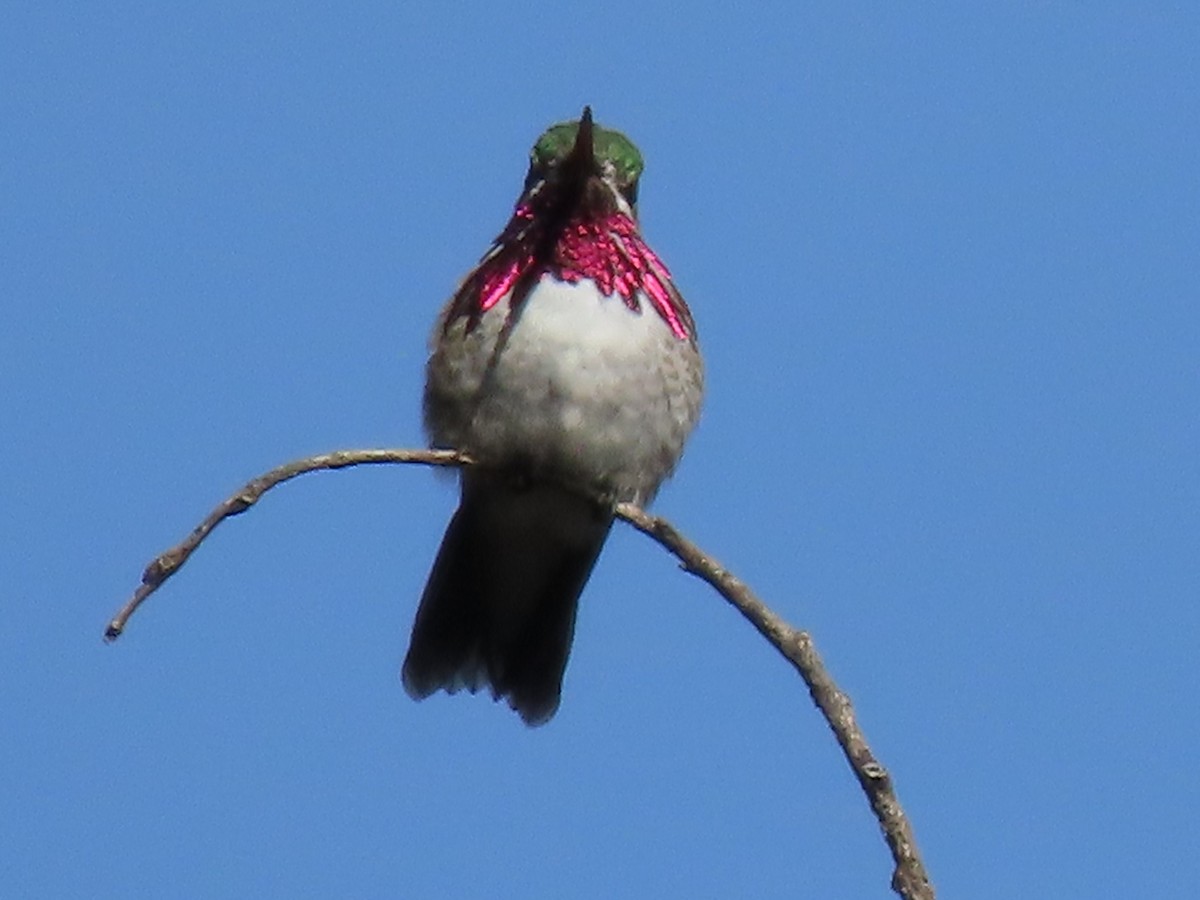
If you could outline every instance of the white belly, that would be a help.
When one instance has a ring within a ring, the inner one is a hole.
[[[462,448],[488,464],[525,468],[623,499],[646,502],[678,461],[685,438],[698,418],[702,373],[698,352],[691,342],[677,338],[644,297],[639,312],[631,311],[618,296],[604,297],[589,280],[569,284],[545,275],[532,289],[512,319],[507,296],[467,331],[465,319],[455,322],[443,338],[439,321],[426,389],[426,424],[435,445]]]

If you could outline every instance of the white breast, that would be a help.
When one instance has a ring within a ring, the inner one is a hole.
[[[702,376],[699,354],[691,342],[677,338],[643,296],[639,311],[630,310],[619,296],[603,296],[591,281],[568,283],[544,275],[512,317],[507,296],[468,332],[465,320],[456,321],[444,335],[439,322],[426,388],[426,424],[435,445],[461,448],[494,465],[529,467],[626,499],[646,502],[677,461],[685,439],[698,417]]]

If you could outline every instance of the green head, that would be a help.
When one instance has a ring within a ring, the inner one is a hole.
[[[636,202],[637,183],[644,167],[642,156],[635,145],[623,133],[593,124],[590,107],[585,107],[581,119],[554,124],[542,134],[532,148],[527,186],[531,186],[557,172],[564,173],[569,169],[596,175],[625,197],[632,207]]]

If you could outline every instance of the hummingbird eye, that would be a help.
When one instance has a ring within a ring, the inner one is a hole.
[[[636,180],[621,188],[621,193],[625,200],[629,203],[630,207],[636,208],[638,197],[638,188],[639,182]]]

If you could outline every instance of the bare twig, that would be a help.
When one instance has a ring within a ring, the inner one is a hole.
[[[219,505],[182,541],[155,558],[144,570],[141,584],[130,599],[111,620],[105,631],[105,641],[112,642],[121,635],[130,617],[144,601],[183,566],[200,544],[224,520],[244,512],[256,503],[266,491],[299,475],[314,471],[334,469],[371,464],[415,463],[438,466],[459,466],[471,463],[469,458],[454,451],[391,449],[359,449],[333,452],[295,460],[275,468],[253,479]]]
[[[906,900],[934,900],[935,894],[921,859],[910,825],[895,793],[888,771],[874,756],[856,720],[850,698],[838,688],[823,663],[809,634],[783,621],[742,582],[679,533],[670,523],[631,504],[618,504],[615,515],[653,539],[678,558],[687,570],[708,583],[741,613],[799,672],[814,702],[826,720],[869,801],[895,861],[891,889]],[[391,449],[360,449],[339,451],[295,460],[257,477],[215,508],[185,539],[153,560],[143,573],[141,585],[108,624],[104,637],[111,642],[120,636],[136,608],[178,570],[219,523],[252,507],[270,488],[308,472],[371,464],[413,463],[437,466],[461,466],[473,463],[468,456],[450,451]]]
[[[933,900],[935,895],[916,845],[911,827],[895,793],[888,772],[874,756],[857,722],[849,697],[839,689],[825,667],[809,633],[792,627],[769,608],[742,582],[683,536],[668,522],[630,504],[617,506],[617,515],[662,545],[679,559],[686,570],[708,583],[741,613],[796,669],[805,682],[814,702],[826,720],[869,801],[883,831],[895,862],[892,889],[906,900]]]

